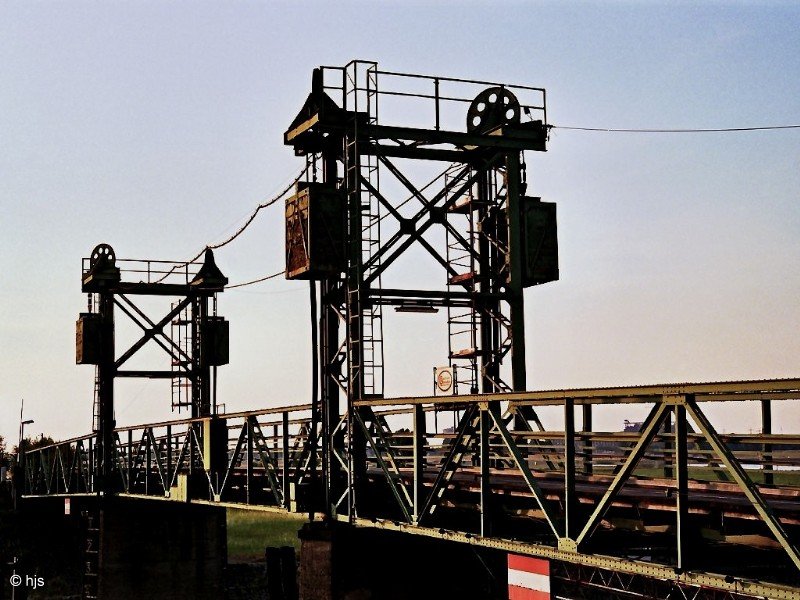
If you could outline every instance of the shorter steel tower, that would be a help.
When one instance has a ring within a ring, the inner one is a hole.
[[[228,321],[216,315],[216,294],[222,291],[228,280],[215,264],[212,250],[206,250],[203,263],[182,263],[147,260],[118,260],[112,246],[100,244],[83,260],[82,291],[88,293],[88,312],[81,314],[77,322],[76,363],[96,365],[93,429],[97,436],[95,451],[96,489],[110,494],[118,488],[115,429],[114,380],[121,377],[172,380],[173,408],[190,408],[192,418],[216,415],[216,401],[213,382],[216,378],[216,367],[228,363]],[[125,364],[151,340],[171,358],[169,369],[124,369]],[[115,341],[115,308],[120,308],[142,331],[141,337],[118,357]],[[177,298],[163,318],[155,322],[132,300],[132,296],[152,296]],[[123,281],[122,274],[130,275],[133,281]]]

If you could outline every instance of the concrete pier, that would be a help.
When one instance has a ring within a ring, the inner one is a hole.
[[[225,509],[209,506],[158,501],[134,500],[116,497],[107,500],[101,505],[100,520],[100,552],[98,596],[102,599],[187,599],[216,600],[224,596],[224,573],[227,557]]]
[[[409,598],[463,598],[497,600],[508,599],[506,553],[468,545],[370,528],[356,528],[342,524],[326,524],[318,522],[306,525],[300,533],[301,545],[299,584],[301,600],[405,600]]]

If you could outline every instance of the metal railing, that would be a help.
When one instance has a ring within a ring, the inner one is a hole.
[[[779,380],[525,392],[437,397],[380,398],[356,402],[353,415],[357,430],[367,446],[367,492],[351,505],[341,497],[334,517],[359,525],[386,524],[412,533],[441,536],[588,564],[588,557],[612,554],[624,562],[641,548],[631,544],[636,535],[650,544],[651,568],[694,569],[693,547],[702,529],[722,545],[761,526],[760,547],[768,537],[782,578],[797,579],[800,562],[796,541],[800,532],[800,432],[771,433],[772,404],[800,401],[800,379]],[[120,494],[293,510],[323,509],[320,500],[324,473],[312,467],[311,454],[330,441],[309,435],[311,406],[302,405],[119,428],[115,431],[116,486]],[[25,452],[25,495],[94,494],[93,436],[83,436]],[[761,411],[764,433],[719,433],[707,415],[708,407],[719,403],[749,405]],[[576,426],[575,412],[581,407],[585,424],[604,422],[603,410],[619,415],[619,406],[646,408],[649,412],[641,422],[618,431],[598,431]],[[560,425],[539,432],[520,416],[526,407],[560,412]],[[333,430],[334,463],[345,482],[349,460],[344,454],[346,427]],[[317,448],[310,448],[307,440],[317,438]],[[223,447],[214,453],[214,439]]]

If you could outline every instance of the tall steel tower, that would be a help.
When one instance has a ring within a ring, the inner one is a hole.
[[[474,394],[526,389],[523,289],[558,278],[555,205],[527,195],[524,150],[545,151],[547,136],[545,90],[534,87],[383,71],[374,62],[354,61],[345,66],[314,69],[311,92],[285,134],[285,143],[306,159],[312,181],[298,183],[296,195],[287,200],[286,223],[287,278],[320,280],[319,356],[323,439],[331,441],[323,451],[327,511],[337,512],[346,499],[348,515],[369,513],[369,499],[359,493],[365,476],[367,427],[380,436],[385,424],[367,407],[356,407],[354,402],[383,395],[383,307],[425,312],[443,308],[447,311],[450,366],[461,365],[462,388]],[[411,247],[421,247],[442,267],[442,285],[436,289],[385,288],[381,279]],[[435,161],[446,168],[425,187],[412,182],[419,162]],[[541,424],[532,409],[518,416],[520,425]],[[401,198],[383,191],[382,178],[403,191]],[[443,231],[444,244],[432,242],[425,233]],[[342,418],[340,396],[346,397],[346,418]],[[345,474],[353,485],[342,485]]]

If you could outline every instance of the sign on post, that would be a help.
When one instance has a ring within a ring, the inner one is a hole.
[[[440,396],[449,396],[455,394],[455,371],[452,366],[434,367],[434,387],[435,395]]]

